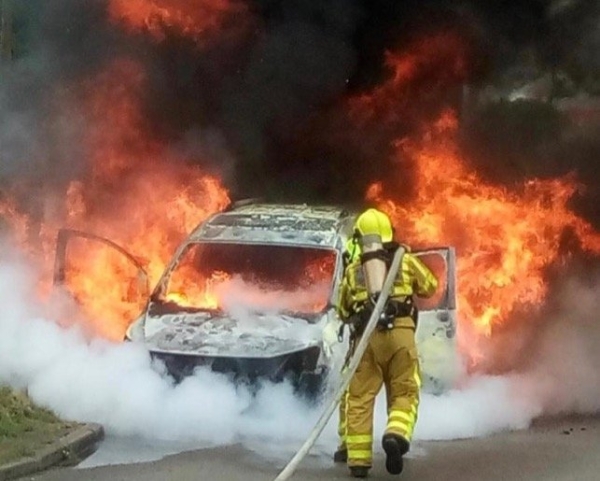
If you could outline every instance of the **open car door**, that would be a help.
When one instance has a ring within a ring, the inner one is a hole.
[[[78,302],[98,333],[113,340],[122,340],[128,325],[138,317],[148,299],[150,288],[148,275],[139,261],[124,249],[110,240],[90,233],[69,229],[60,229],[57,238],[53,280],[55,286],[63,286]]]
[[[421,366],[423,389],[428,392],[439,393],[454,387],[461,372],[460,361],[456,339],[457,324],[456,279],[456,256],[454,247],[442,247],[432,249],[412,251],[431,269],[438,279],[438,290],[431,299],[414,298],[419,309],[419,319],[416,334],[416,339]]]

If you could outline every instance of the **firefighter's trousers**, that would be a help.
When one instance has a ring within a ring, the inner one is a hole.
[[[409,318],[398,318],[394,324],[398,327],[388,330],[375,330],[351,381],[345,399],[345,407],[340,409],[340,416],[345,409],[345,420],[346,427],[344,440],[348,450],[348,466],[372,466],[373,422],[375,399],[384,383],[386,389],[387,409],[388,418],[385,433],[392,433],[400,436],[410,443],[417,418],[421,380],[416,346],[414,325]],[[340,425],[345,421],[340,419]]]

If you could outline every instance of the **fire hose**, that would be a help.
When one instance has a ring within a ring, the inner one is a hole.
[[[349,384],[368,345],[370,337],[373,332],[382,313],[389,296],[391,290],[392,284],[395,279],[405,251],[403,247],[399,247],[395,253],[391,266],[385,279],[381,293],[375,305],[371,315],[349,364],[348,369],[343,373],[341,381],[330,402],[312,430],[305,442],[284,468],[273,481],[283,481],[289,479],[293,474],[295,470],[314,444],[325,427]]]

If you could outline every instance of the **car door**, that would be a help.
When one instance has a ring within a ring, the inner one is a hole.
[[[140,314],[147,302],[150,290],[149,279],[146,271],[139,260],[119,245],[110,240],[91,233],[70,229],[60,229],[57,235],[56,250],[53,277],[54,286],[64,289],[79,303],[84,313],[99,334],[115,340],[122,340],[129,324]]]
[[[412,252],[429,267],[438,279],[438,289],[431,299],[414,298],[419,309],[419,319],[416,334],[416,340],[421,366],[422,386],[425,391],[437,393],[444,391],[456,385],[461,372],[461,368],[456,336],[457,330],[456,271],[456,260],[455,249],[450,246],[430,249],[418,250]]]

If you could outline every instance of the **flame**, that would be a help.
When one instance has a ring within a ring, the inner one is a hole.
[[[231,280],[231,275],[222,271],[217,271],[208,276],[202,276],[196,270],[189,266],[179,269],[174,272],[171,278],[171,285],[169,291],[166,296],[166,299],[184,307],[190,307],[212,309],[217,309],[222,306],[222,301],[218,294],[219,288]]]
[[[45,275],[41,282],[45,292],[50,292],[56,235],[59,228],[66,227],[92,233],[107,238],[128,251],[147,274],[150,287],[156,283],[177,246],[197,224],[229,203],[229,196],[217,178],[201,171],[197,165],[178,157],[151,134],[142,114],[140,94],[144,89],[145,74],[136,62],[120,59],[112,63],[107,70],[77,88],[76,103],[80,105],[87,132],[84,141],[84,157],[89,163],[88,172],[69,184],[62,196],[62,206],[48,214],[39,228],[41,243],[32,255],[43,268]],[[66,278],[68,288],[79,302],[95,333],[113,340],[121,340],[127,327],[137,316],[147,293],[134,262],[108,246],[88,239],[77,238],[68,244]],[[10,226],[14,241],[31,252],[32,246],[26,239],[34,221],[28,213],[21,210],[10,196],[0,203],[0,214]]]
[[[491,336],[494,327],[510,321],[514,308],[541,303],[547,291],[543,277],[544,269],[560,258],[562,237],[569,228],[585,250],[600,254],[600,234],[568,208],[568,202],[577,191],[577,185],[572,176],[548,180],[530,179],[513,191],[484,182],[459,154],[456,142],[457,118],[449,109],[417,139],[403,139],[395,143],[397,162],[409,160],[414,167],[412,173],[415,179],[415,196],[409,203],[401,204],[391,192],[385,192],[382,183],[374,183],[368,188],[367,197],[390,215],[403,238],[419,246],[452,245],[457,247],[457,271],[460,325],[464,336],[462,343],[467,356],[475,364],[484,354],[478,350],[477,337],[467,339],[471,331],[477,336]]]
[[[437,245],[455,245],[457,252],[457,287],[459,318],[459,345],[472,368],[479,366],[485,354],[483,350],[495,329],[509,325],[518,309],[540,305],[548,292],[543,273],[547,267],[568,257],[561,244],[568,232],[578,240],[582,249],[595,253],[600,252],[600,235],[586,222],[569,209],[568,202],[579,189],[573,175],[551,180],[531,179],[512,189],[486,183],[460,154],[456,139],[458,124],[455,112],[451,107],[444,107],[444,92],[459,89],[468,72],[470,51],[466,42],[450,31],[413,41],[402,53],[387,53],[386,64],[392,73],[388,80],[370,93],[353,98],[349,105],[350,116],[360,126],[370,123],[393,138],[391,163],[397,173],[388,175],[385,182],[375,182],[367,188],[366,198],[391,215],[402,240],[418,247]],[[405,134],[407,123],[421,118],[422,126],[416,134]],[[408,173],[412,182],[405,181]]]
[[[247,10],[246,6],[241,2],[236,0],[110,0],[108,7],[109,16],[114,21],[121,22],[131,30],[146,30],[158,39],[164,38],[165,30],[169,27],[175,29],[185,36],[196,38],[208,34],[219,31],[228,24],[239,27]]]
[[[390,78],[380,86],[366,94],[353,97],[349,103],[351,117],[359,123],[376,120],[384,123],[388,126],[400,123],[407,119],[419,118],[423,105],[430,97],[434,99],[437,107],[438,101],[434,94],[447,90],[447,84],[457,84],[466,78],[468,71],[467,59],[469,50],[465,41],[453,32],[440,32],[433,35],[413,40],[402,52],[388,51],[385,55],[385,65],[391,73]],[[415,105],[418,111],[410,111],[411,105]]]
[[[88,167],[57,196],[62,200],[56,208],[49,197],[41,224],[10,195],[0,201],[0,215],[10,227],[14,239],[46,268],[45,284],[49,283],[57,230],[63,226],[90,232],[108,238],[132,254],[130,259],[108,246],[88,239],[75,239],[68,248],[67,285],[79,302],[97,334],[120,341],[128,324],[138,315],[146,291],[136,263],[147,273],[149,286],[155,285],[178,244],[199,223],[229,203],[228,193],[219,180],[196,167],[199,159],[179,158],[146,124],[139,93],[144,92],[145,74],[137,63],[119,58],[99,75],[72,89],[72,104],[79,108],[85,133],[82,152]],[[396,165],[412,164],[416,192],[410,203],[403,203],[380,183],[371,184],[366,196],[391,215],[403,239],[416,246],[455,245],[458,253],[458,290],[461,333],[491,336],[495,327],[511,322],[511,313],[520,306],[540,304],[546,293],[543,269],[560,259],[562,235],[569,229],[585,251],[600,252],[600,237],[591,226],[568,209],[568,202],[577,191],[577,184],[571,176],[549,180],[532,179],[513,190],[485,183],[460,155],[455,138],[457,123],[454,113],[446,110],[419,138],[404,138],[394,143]],[[393,73],[390,80],[372,92],[350,101],[351,113],[357,118],[389,123],[394,128],[406,116],[413,116],[411,97],[428,98],[428,94],[462,78],[466,73],[465,47],[459,38],[445,32],[414,43],[403,53],[387,53],[386,62]],[[238,2],[223,0],[109,0],[109,15],[134,30],[144,29],[159,37],[168,26],[194,38],[224,26],[230,15],[244,11]],[[302,299],[290,291],[271,291],[267,297],[249,290],[232,274],[221,270],[206,277],[185,276],[169,295],[168,300],[208,307],[221,306],[231,292],[248,294],[250,301],[271,305],[279,300],[307,303],[319,310],[320,305],[313,302],[331,267],[320,263],[306,265],[307,287]],[[467,356],[475,362],[484,354],[464,336],[462,346]],[[31,243],[34,228],[40,242]]]
[[[38,229],[42,240],[35,250],[29,240],[34,220],[10,196],[0,204],[0,214],[9,224],[15,241],[28,250],[44,267],[45,275],[41,283],[46,293],[52,292],[51,277],[58,228],[64,227],[98,236],[104,240],[75,235],[70,238],[66,248],[65,285],[78,302],[94,333],[115,341],[122,340],[127,327],[139,315],[151,288],[157,283],[178,246],[199,223],[229,203],[229,196],[218,179],[201,171],[197,166],[178,156],[150,132],[142,112],[140,94],[145,88],[145,74],[138,63],[125,59],[117,59],[103,72],[77,87],[75,100],[82,110],[81,117],[87,128],[82,148],[89,169],[67,185],[59,209],[50,209]],[[273,289],[264,290],[241,282],[238,277],[221,270],[205,275],[186,265],[173,276],[166,300],[185,306],[219,308],[232,298],[253,306],[269,307],[284,306],[289,309],[315,312],[325,307],[324,297],[330,292],[334,260],[333,256],[317,257],[305,267],[305,284],[299,290]]]
[[[144,91],[144,73],[137,64],[126,60],[118,60],[107,70],[84,86],[88,119],[94,127],[86,141],[91,163],[91,175],[86,181],[71,184],[67,196],[67,226],[101,235],[113,241],[135,256],[147,273],[151,287],[156,283],[177,246],[194,227],[212,213],[225,207],[229,202],[228,195],[215,177],[204,174],[198,167],[173,157],[161,143],[149,134],[140,107],[139,93]],[[123,332],[138,313],[147,293],[143,290],[132,298],[131,291],[138,291],[128,281],[135,278],[132,264],[111,250],[96,248],[94,256],[87,249],[72,253],[70,259],[75,273],[69,280],[69,287],[80,301],[89,317],[100,322],[100,333],[112,339],[122,339]]]

